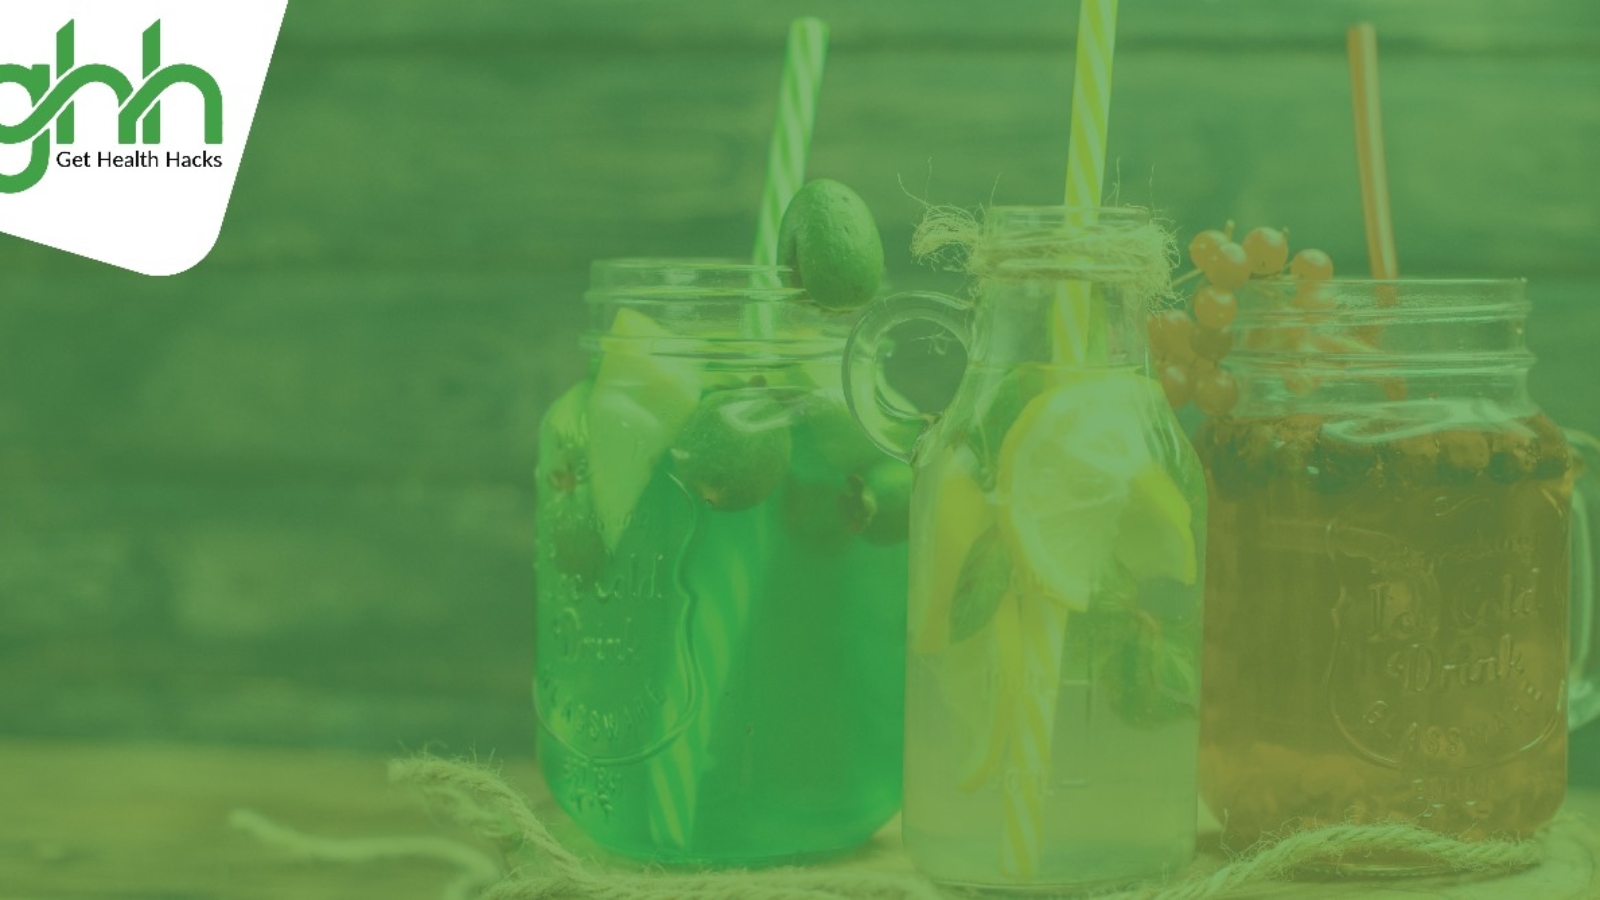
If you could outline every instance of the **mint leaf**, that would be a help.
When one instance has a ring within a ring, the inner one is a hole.
[[[1199,694],[1198,635],[1178,625],[1169,635],[1147,623],[1139,623],[1131,633],[1126,634],[1103,663],[1098,678],[1111,707],[1130,726],[1152,728],[1197,716]]]
[[[990,526],[971,547],[958,578],[950,615],[950,639],[952,643],[961,642],[982,630],[992,618],[1009,586],[1011,574],[1011,563],[1008,549],[996,526]]]

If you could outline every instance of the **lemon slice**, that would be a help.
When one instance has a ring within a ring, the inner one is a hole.
[[[914,529],[915,551],[920,564],[912,571],[910,620],[912,624],[911,645],[915,653],[938,653],[950,643],[951,612],[962,569],[970,551],[994,520],[987,497],[962,463],[970,458],[970,451],[948,447],[919,477],[914,493],[913,508],[934,510],[932,529]],[[924,483],[932,488],[919,488]]]
[[[1144,433],[1149,421],[1139,412],[1152,402],[1153,382],[1135,373],[1100,373],[1051,388],[1030,400],[1005,436],[999,457],[996,488],[1002,507],[1000,524],[1011,543],[1013,554],[1043,593],[1077,612],[1087,611],[1091,594],[1109,566],[1120,560],[1138,575],[1160,574],[1193,580],[1195,564],[1189,505],[1151,452]]]
[[[1198,575],[1197,553],[1191,524],[1192,508],[1173,480],[1153,461],[1137,474],[1130,485],[1129,501],[1119,521],[1115,552],[1117,559],[1137,578],[1168,578],[1186,585],[1194,585]]]
[[[649,347],[635,342],[679,337],[647,316],[632,309],[620,309],[608,334],[601,339],[601,359],[588,400],[588,459],[595,510],[607,549],[615,550],[638,499],[649,482],[655,466],[699,401],[703,380],[700,368],[691,360],[652,355]]]

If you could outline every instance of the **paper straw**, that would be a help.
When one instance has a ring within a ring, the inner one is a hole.
[[[1084,0],[1080,16],[1071,118],[1071,131],[1065,201],[1068,206],[1097,207],[1101,199],[1107,142],[1111,81],[1118,0]]]
[[[777,114],[769,148],[767,175],[763,192],[752,259],[756,265],[776,265],[779,227],[785,210],[803,183],[816,113],[816,105],[825,63],[828,41],[828,26],[821,20],[811,16],[795,19],[790,25]]]
[[[1009,750],[1010,768],[1004,782],[1000,872],[1018,882],[1030,882],[1037,876],[1044,829],[1044,809],[1051,773],[1054,719],[1069,612],[1042,595],[1019,596],[1025,636],[1023,656],[1024,683]],[[1118,0],[1083,0],[1079,19],[1065,203],[1082,211],[1082,221],[1068,222],[1067,227],[1092,227],[1103,189]],[[1103,340],[1089,282],[1075,281],[1065,284],[1054,308],[1055,359],[1068,365],[1088,362]]]
[[[694,847],[702,780],[708,767],[718,711],[715,698],[726,695],[739,644],[747,638],[754,579],[748,572],[737,589],[708,591],[697,606],[695,643],[703,688],[688,728],[647,764],[651,795],[650,824],[652,840],[664,848],[688,851]],[[804,180],[828,40],[828,26],[814,16],[795,19],[789,29],[777,113],[769,146],[768,163],[752,258],[755,265],[776,266],[781,218]],[[769,341],[776,333],[774,303],[760,300],[747,304],[744,326],[747,338]],[[751,283],[753,291],[779,287],[760,276]],[[729,559],[729,575],[742,571],[748,559]]]
[[[1073,91],[1065,201],[1066,206],[1083,209],[1082,220],[1068,225],[1087,228],[1095,224],[1095,209],[1100,205],[1103,189],[1118,0],[1083,0],[1080,10]],[[1068,282],[1056,305],[1053,330],[1056,359],[1068,363],[1083,363],[1094,352],[1096,317],[1090,285],[1084,282]]]
[[[1023,594],[1018,597],[1023,657],[1022,688],[1017,692],[1012,740],[1008,744],[1009,771],[1001,783],[1006,803],[1000,870],[1005,877],[1021,883],[1033,882],[1038,875],[1039,853],[1044,837],[1044,806],[1050,790],[1054,722],[1061,675],[1062,654],[1069,613],[1067,609],[1048,597]]]
[[[1347,30],[1347,52],[1349,61],[1358,165],[1371,277],[1380,280],[1398,279],[1398,262],[1394,239],[1382,130],[1375,27],[1368,23],[1358,23]],[[1359,339],[1373,347],[1382,342],[1382,326],[1357,326],[1353,331]],[[1380,285],[1374,294],[1379,307],[1393,307],[1399,303],[1397,293],[1391,286]],[[1393,381],[1393,399],[1401,399],[1409,391],[1403,378]]]
[[[1380,109],[1376,35],[1374,27],[1369,23],[1358,23],[1347,31],[1347,46],[1350,67],[1355,129],[1370,268],[1373,279],[1387,280],[1399,277],[1390,206]]]

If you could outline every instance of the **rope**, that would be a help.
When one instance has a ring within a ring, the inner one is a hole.
[[[917,875],[855,870],[788,868],[684,872],[656,869],[620,873],[592,868],[554,837],[523,796],[491,770],[479,765],[423,757],[390,763],[390,780],[417,788],[432,806],[521,864],[502,869],[470,845],[432,838],[329,839],[304,835],[247,811],[236,811],[229,821],[262,841],[305,858],[352,863],[404,858],[444,861],[464,870],[447,891],[447,900],[836,900],[945,900],[949,895]],[[1409,855],[1432,868],[1484,876],[1512,873],[1538,864],[1546,857],[1546,835],[1525,840],[1465,841],[1406,823],[1331,825],[1262,842],[1216,870],[1196,872],[1175,883],[1094,894],[1095,900],[1214,900],[1244,887],[1285,879],[1311,863],[1334,863],[1376,853]],[[1590,855],[1586,888],[1600,898],[1600,846],[1593,831],[1574,817],[1564,816],[1551,825],[1566,827]]]
[[[1092,222],[1064,222],[1030,229],[1007,227],[1001,235],[983,225],[971,211],[954,206],[927,206],[923,218],[913,233],[912,252],[915,257],[934,266],[971,275],[979,286],[990,280],[1045,280],[1097,282],[1122,287],[1130,298],[1153,308],[1166,303],[1172,291],[1170,272],[1178,259],[1174,235],[1159,224],[1103,216]]]

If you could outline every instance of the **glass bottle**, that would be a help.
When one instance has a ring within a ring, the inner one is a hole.
[[[973,257],[986,267],[972,302],[934,294],[901,294],[870,308],[852,337],[845,376],[854,411],[873,438],[913,464],[904,810],[904,843],[918,867],[941,883],[1028,889],[1105,884],[1173,872],[1191,859],[1196,827],[1196,747],[1205,497],[1199,465],[1147,365],[1144,319],[1147,302],[1110,260],[1093,255],[1154,228],[1141,210],[1003,206],[989,210]],[[930,320],[956,337],[968,353],[965,374],[949,405],[933,424],[900,402],[886,378],[896,328],[911,320]],[[1167,262],[1159,250],[1150,262],[1164,284]]]
[[[594,263],[587,301],[594,322],[583,340],[593,355],[589,376],[555,401],[543,420],[538,471],[536,702],[541,726],[540,763],[555,799],[591,837],[612,851],[659,862],[754,865],[845,851],[870,837],[897,809],[900,797],[908,468],[865,441],[847,412],[840,385],[840,356],[852,319],[827,313],[787,286],[787,270],[708,260],[613,260]]]
[[[1468,839],[1528,837],[1553,817],[1565,790],[1567,730],[1599,713],[1588,536],[1583,504],[1572,505],[1581,462],[1562,433],[1529,397],[1523,281],[1331,282],[1290,298],[1291,287],[1263,284],[1242,292],[1230,365],[1242,391],[1231,414],[1207,421],[1196,439],[1212,493],[1201,754],[1202,795],[1235,849],[1293,827],[1400,820]],[[1428,870],[1426,861],[1392,853],[1344,862],[1337,870],[1401,874]]]

